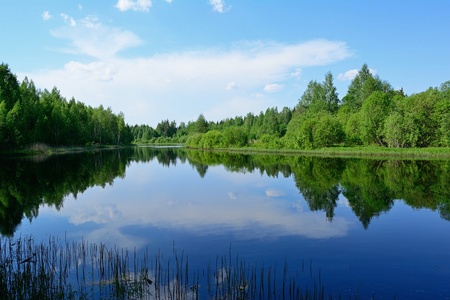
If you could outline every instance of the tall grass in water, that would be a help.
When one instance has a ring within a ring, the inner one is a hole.
[[[302,260],[302,268],[289,273],[286,259],[281,274],[277,274],[277,265],[270,266],[251,264],[244,260],[240,259],[238,255],[233,260],[230,247],[228,256],[216,257],[215,261],[209,262],[205,269],[193,270],[189,268],[188,256],[181,252],[180,256],[174,245],[172,255],[165,258],[160,251],[151,259],[147,248],[141,258],[137,256],[136,248],[132,251],[115,247],[109,249],[103,244],[91,244],[83,240],[79,242],[66,242],[53,237],[37,244],[34,239],[29,237],[16,239],[2,239],[0,246],[0,296],[7,299],[174,299],[333,299],[332,295],[326,295],[320,269],[318,281],[313,275],[311,261],[308,273]],[[334,299],[342,298],[339,291],[339,296]],[[356,300],[359,295],[353,295]]]

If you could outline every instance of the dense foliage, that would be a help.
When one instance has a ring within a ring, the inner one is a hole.
[[[56,87],[50,91],[46,90],[42,91],[36,88],[33,82],[25,78],[21,84],[5,64],[0,64],[0,150],[20,149],[38,144],[44,144],[52,146],[61,146],[103,144],[126,144],[132,142],[131,128],[125,124],[123,113],[116,115],[109,108],[105,109],[101,106],[97,108],[93,108],[73,99],[69,101],[62,97]]]
[[[285,107],[279,112],[277,108],[270,108],[258,115],[250,113],[243,117],[239,116],[216,122],[207,122],[202,114],[195,122],[183,123],[177,128],[175,122],[162,121],[155,130],[145,125],[133,127],[134,142],[148,143],[180,142],[191,148],[201,148],[205,149],[249,146],[259,148],[313,149],[338,145],[375,145],[392,148],[433,147],[450,147],[450,81],[445,82],[438,88],[430,88],[424,92],[407,96],[401,90],[395,91],[389,83],[372,74],[365,63],[349,86],[347,94],[340,100],[336,91],[331,73],[327,73],[323,82],[311,81],[296,106],[292,109]]]

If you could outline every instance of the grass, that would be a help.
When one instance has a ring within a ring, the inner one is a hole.
[[[37,143],[23,149],[19,150],[6,151],[0,152],[0,156],[27,156],[44,155],[63,154],[79,152],[88,151],[110,149],[114,149],[133,146],[134,145],[100,145],[78,146],[71,146],[51,147],[45,144]]]
[[[210,151],[218,151],[244,153],[255,154],[253,153],[264,154],[304,155],[313,156],[340,157],[376,158],[379,159],[431,159],[450,159],[450,148],[446,147],[409,148],[390,148],[374,146],[351,146],[349,147],[341,146],[331,147],[308,150],[286,149],[271,149],[247,147],[241,148],[231,148],[207,149]]]
[[[179,254],[174,246],[172,255],[168,257],[159,252],[151,259],[147,248],[142,257],[137,257],[137,252],[115,247],[109,249],[103,244],[91,244],[85,241],[71,243],[52,237],[37,244],[31,236],[15,240],[3,238],[0,247],[0,295],[5,298],[14,299],[186,299],[311,299],[341,299],[341,291],[335,296],[326,293],[320,268],[318,274],[314,272],[312,261],[302,261],[295,270],[285,262],[281,269],[275,265],[253,264],[232,255],[231,246],[228,255],[221,257],[217,256],[215,260],[200,270],[193,270],[189,266],[188,256],[183,253]],[[359,293],[358,287],[356,293],[349,298],[358,299]]]

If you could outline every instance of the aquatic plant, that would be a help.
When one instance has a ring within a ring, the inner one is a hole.
[[[10,299],[190,299],[333,299],[332,294],[326,294],[320,267],[318,274],[314,273],[312,259],[308,262],[302,261],[301,266],[291,272],[286,259],[280,273],[277,265],[253,264],[241,258],[236,254],[234,259],[230,245],[228,256],[217,257],[203,269],[193,270],[189,268],[188,256],[182,251],[180,256],[174,244],[172,256],[165,258],[159,250],[151,260],[148,247],[139,258],[135,247],[133,251],[116,247],[108,248],[103,244],[62,240],[53,237],[37,243],[33,237],[20,237],[17,239],[3,238],[0,244],[0,294]],[[358,287],[356,293],[352,298],[358,299],[359,294]],[[340,290],[335,299],[340,299],[342,295]]]

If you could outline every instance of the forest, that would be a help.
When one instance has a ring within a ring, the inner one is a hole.
[[[370,72],[368,67],[365,63],[349,86],[347,94],[340,100],[333,82],[333,76],[330,72],[326,74],[323,82],[310,81],[305,92],[301,96],[297,105],[292,108],[285,107],[279,111],[276,106],[256,115],[252,113],[223,120],[219,122],[207,121],[202,113],[198,119],[187,124],[182,123],[178,127],[175,121],[162,120],[155,129],[147,125],[135,126],[131,128],[135,143],[185,143],[186,147],[209,149],[216,148],[243,147],[281,149],[313,149],[338,146],[374,145],[393,148],[450,147],[450,80],[437,87],[430,88],[426,91],[408,96],[401,90],[394,90],[390,84]]]
[[[154,128],[148,125],[127,125],[123,113],[114,114],[111,109],[101,106],[94,108],[72,98],[68,102],[55,86],[51,91],[37,89],[33,82],[26,78],[20,83],[6,64],[0,64],[0,151],[22,149],[36,145],[47,145],[53,147],[66,146],[114,145],[136,143],[184,143],[187,147],[207,149],[220,148],[240,148],[245,147],[275,149],[313,149],[337,146],[375,145],[394,148],[450,147],[450,81],[417,94],[405,95],[402,89],[395,91],[388,82],[371,73],[368,66],[364,64],[349,86],[346,96],[340,99],[333,82],[333,76],[329,71],[322,82],[311,80],[294,108],[285,107],[280,110],[275,106],[257,114],[249,113],[244,116],[238,116],[215,122],[206,120],[203,113],[194,121],[177,125],[176,121],[163,120]]]
[[[67,146],[77,146],[130,144],[133,140],[130,127],[125,122],[123,113],[115,115],[110,108],[104,109],[102,105],[96,109],[72,98],[68,101],[62,96],[56,87],[50,91],[37,89],[33,82],[26,78],[20,83],[6,64],[0,64],[0,150],[5,151],[23,149],[38,145],[47,145],[52,147]]]

